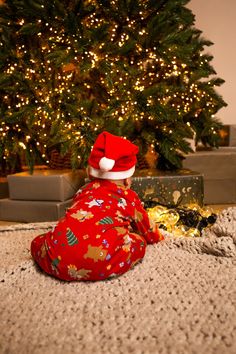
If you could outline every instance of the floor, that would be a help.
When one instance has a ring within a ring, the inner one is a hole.
[[[236,207],[236,204],[218,204],[220,205],[216,204],[218,205],[209,205],[209,207],[210,207],[217,213],[218,213],[222,210],[230,207]],[[16,222],[0,220],[0,226],[4,226],[17,224],[20,222]]]

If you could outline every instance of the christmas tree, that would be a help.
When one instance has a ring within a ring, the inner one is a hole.
[[[214,115],[226,104],[214,88],[225,82],[214,74],[216,74],[211,64],[212,56],[205,53],[205,48],[213,44],[201,36],[201,31],[194,27],[194,15],[186,6],[188,0],[51,0],[2,0],[0,7],[0,133],[0,172],[5,173],[16,169],[23,156],[32,170],[35,163],[48,163],[51,150],[56,148],[61,154],[70,153],[72,168],[84,166],[94,140],[99,132],[106,130],[117,135],[125,136],[140,146],[141,155],[145,153],[150,146],[159,154],[158,167],[162,169],[171,169],[180,167],[184,155],[192,150],[186,139],[196,134],[196,141],[201,141],[204,145],[217,146],[218,132],[221,125]]]

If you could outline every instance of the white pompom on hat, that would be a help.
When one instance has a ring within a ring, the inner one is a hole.
[[[124,179],[132,176],[135,170],[135,167],[137,160],[136,156],[139,150],[137,146],[132,143],[128,140],[118,136],[113,135],[105,131],[97,137],[90,155],[88,161],[90,168],[90,175],[94,177],[105,179],[112,179],[116,180],[120,179]]]
[[[115,164],[115,160],[107,158],[108,157],[102,157],[100,161],[99,162],[99,166],[102,171],[110,171],[113,167]]]

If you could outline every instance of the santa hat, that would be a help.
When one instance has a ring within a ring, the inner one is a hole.
[[[124,179],[132,176],[135,170],[135,165],[137,161],[136,156],[138,152],[138,147],[129,141],[121,137],[113,135],[105,131],[97,137],[90,155],[88,161],[90,168],[90,175],[94,177],[105,179],[114,179],[112,180]]]

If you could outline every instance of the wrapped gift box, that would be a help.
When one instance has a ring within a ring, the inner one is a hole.
[[[190,169],[192,168],[196,169],[202,173],[204,177],[204,202],[207,204],[231,204],[236,203],[236,147],[221,147],[221,148],[208,151],[199,151],[193,154],[189,154],[184,161],[183,166]]]
[[[219,130],[220,136],[220,141],[219,145],[222,146],[228,146],[235,147],[236,145],[236,125],[224,125],[220,131]]]
[[[147,204],[151,202],[158,203],[169,207],[175,205],[197,204],[201,206],[203,205],[204,194],[203,185],[203,177],[200,173],[189,170],[167,171],[168,172],[152,169],[146,170],[137,170],[132,180],[132,184],[131,188],[137,193],[142,201]]]
[[[28,172],[24,172],[11,175],[8,175],[7,178],[9,186],[9,193],[10,199],[15,200],[28,200],[35,201],[33,200],[44,201],[65,201],[73,197],[73,196],[81,185],[83,185],[86,174],[85,170],[79,170],[75,171],[67,170],[35,170],[32,175]]]
[[[236,147],[236,125],[232,125],[231,124],[230,129],[229,144],[230,146],[235,147]]]
[[[68,200],[64,202],[42,201],[26,201],[20,200],[0,199],[0,220],[10,221],[27,222],[34,222],[57,221],[60,217],[64,216],[66,209],[72,205],[72,199]]]
[[[8,185],[7,178],[3,177],[1,178],[0,179],[0,199],[3,198],[7,198],[9,195]]]

